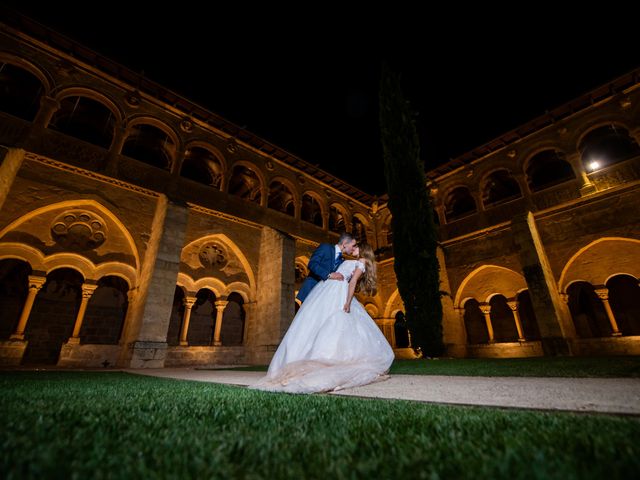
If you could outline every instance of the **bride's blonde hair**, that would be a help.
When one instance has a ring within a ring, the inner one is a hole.
[[[358,244],[359,248],[359,259],[365,264],[365,271],[358,280],[357,291],[367,296],[373,296],[376,294],[377,286],[377,268],[375,256],[372,247],[366,243]]]

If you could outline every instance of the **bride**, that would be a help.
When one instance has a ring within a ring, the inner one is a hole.
[[[376,267],[374,254],[370,246],[364,244],[352,250],[356,260],[345,260],[336,270],[344,276],[344,280],[328,280],[318,283],[311,291],[300,308],[271,361],[266,377],[249,388],[296,393],[309,393],[335,391],[367,384],[388,378],[386,374],[394,358],[394,352],[378,327],[354,296],[356,289],[367,295],[373,295],[376,287]]]

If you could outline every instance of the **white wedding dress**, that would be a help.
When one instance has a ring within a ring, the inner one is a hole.
[[[344,281],[330,280],[320,282],[313,288],[300,308],[271,361],[266,377],[250,387],[255,389],[296,393],[308,393],[334,391],[363,385],[388,378],[386,374],[394,358],[393,351],[383,334],[361,304],[354,298],[351,303],[350,314],[343,311],[348,292],[348,283],[356,267],[365,270],[363,262],[347,259],[336,270],[344,276]]]

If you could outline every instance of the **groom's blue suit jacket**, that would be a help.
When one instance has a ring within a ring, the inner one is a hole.
[[[329,274],[335,270],[334,266],[336,253],[334,245],[324,243],[319,245],[310,258],[308,266],[309,271],[309,275],[304,281],[297,295],[297,299],[303,302],[308,295],[318,282],[326,279]],[[341,257],[338,266],[342,263],[343,259]]]

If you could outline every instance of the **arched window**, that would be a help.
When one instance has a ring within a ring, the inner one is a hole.
[[[529,187],[534,192],[575,178],[575,174],[571,166],[565,159],[563,153],[555,150],[549,149],[540,152],[533,156],[529,161],[526,173]]]
[[[221,186],[222,175],[223,171],[221,163],[215,155],[205,148],[195,146],[190,148],[186,152],[185,157],[181,169],[181,176],[200,183],[214,187],[219,189]]]
[[[620,274],[613,277],[608,280],[606,285],[609,291],[609,302],[620,330],[623,335],[640,335],[640,286],[637,278],[629,275]]]
[[[490,316],[494,333],[494,337],[497,342],[512,342],[518,340],[518,334],[514,317],[512,311],[508,305],[506,298],[502,295],[495,295],[491,298],[490,303],[491,307]]]
[[[262,186],[259,178],[255,172],[249,168],[243,165],[236,165],[233,168],[231,177],[229,183],[228,193],[239,197],[247,201],[259,204],[261,203]]]
[[[54,115],[50,123],[49,128],[106,149],[110,147],[114,135],[115,119],[110,109],[103,104],[90,98],[79,96],[67,97],[60,101],[60,107]]]
[[[517,182],[507,170],[498,170],[489,175],[485,182],[482,192],[483,205],[490,205],[514,199],[521,196],[520,188]]]
[[[317,226],[323,227],[322,210],[319,202],[316,198],[306,193],[303,195],[302,202],[301,219],[308,222],[312,223]]]
[[[445,214],[448,222],[476,212],[476,204],[468,188],[463,186],[461,186],[454,189],[450,192],[448,194],[445,201]]]
[[[293,192],[283,183],[274,179],[269,186],[268,208],[270,208],[287,214],[291,216],[295,216],[295,206]]]
[[[245,321],[244,299],[240,294],[233,292],[228,297],[228,303],[224,311],[221,333],[221,337],[222,345],[226,346],[233,345],[242,345],[243,341]]]
[[[118,344],[121,335],[128,306],[128,300],[127,293],[130,287],[125,280],[116,276],[107,276],[99,279],[98,286],[90,298],[80,333],[80,341],[84,344]]]
[[[608,125],[596,129],[588,133],[582,140],[579,146],[581,154],[581,158],[587,172],[595,171],[636,156],[640,155],[640,148],[634,139],[630,136],[628,131],[621,127],[613,125]]]
[[[567,290],[569,297],[569,307],[575,327],[579,337],[584,338],[609,336],[611,333],[611,327],[605,310],[602,302],[596,294],[592,285],[586,282],[576,282],[571,284]]]
[[[165,169],[169,169],[175,153],[175,145],[170,136],[160,129],[154,126],[146,124],[139,124],[134,127],[126,141],[122,150],[122,154],[153,166]]]
[[[2,111],[27,121],[33,121],[40,107],[40,98],[43,92],[43,87],[39,79],[29,72],[19,67],[6,63],[0,63],[0,107]]]
[[[488,342],[489,338],[488,332],[484,316],[479,307],[479,302],[474,299],[469,299],[464,304],[464,320],[467,336],[467,344],[479,344]]]
[[[346,216],[343,210],[334,205],[331,205],[329,211],[329,230],[336,233],[340,233],[346,231]]]
[[[363,222],[358,217],[354,215],[352,221],[352,236],[356,239],[358,243],[365,242],[367,241],[366,228]]]

